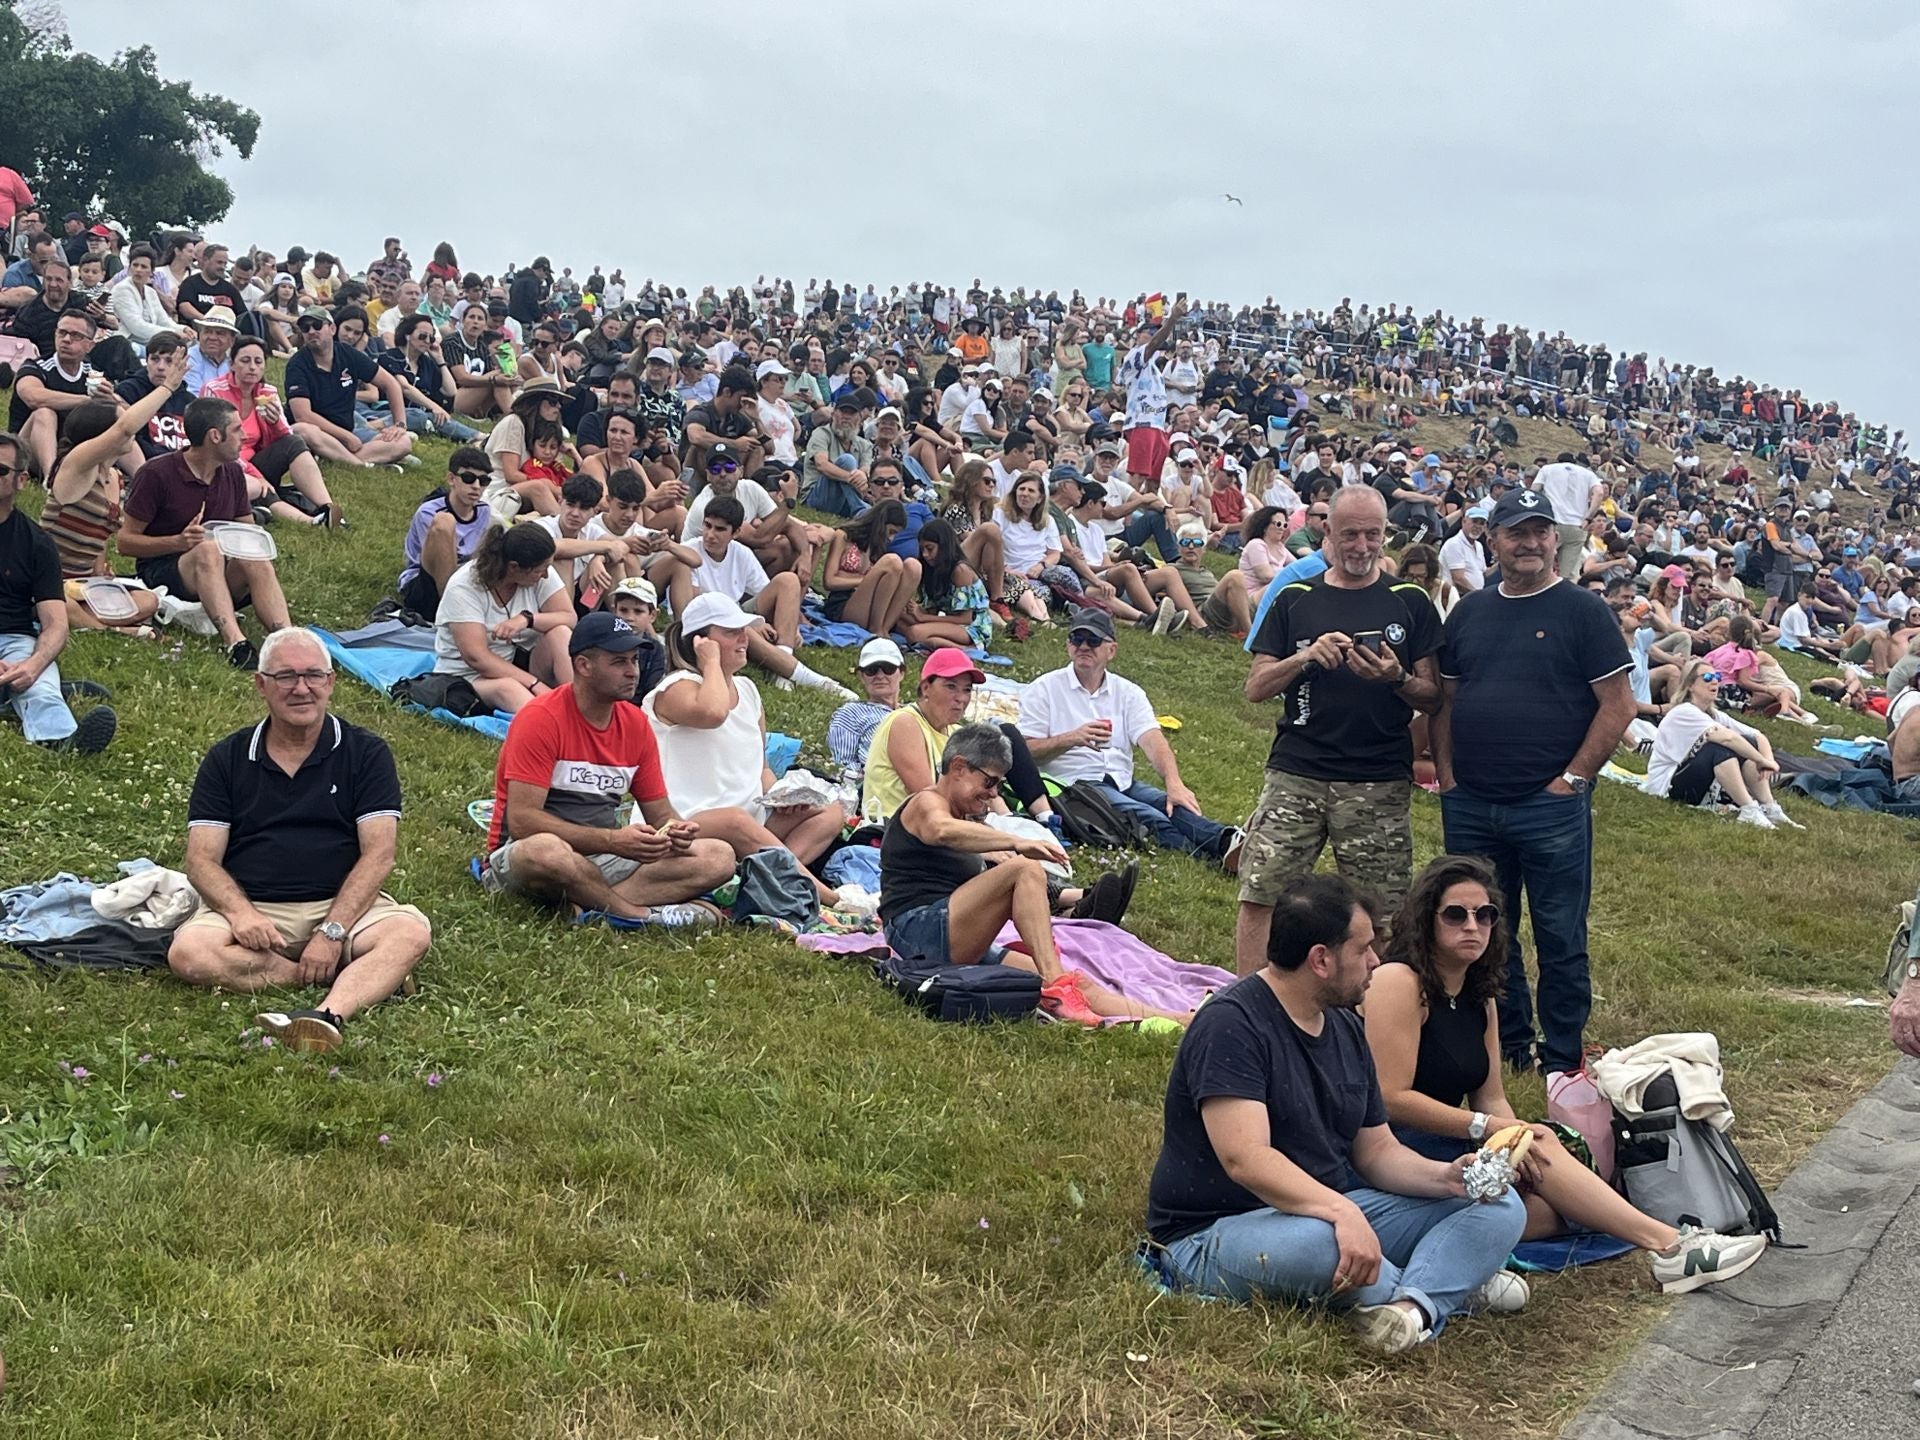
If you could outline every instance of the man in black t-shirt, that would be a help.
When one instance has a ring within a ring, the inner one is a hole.
[[[297,628],[278,631],[264,643],[254,684],[268,711],[267,719],[218,741],[201,763],[189,803],[185,869],[202,902],[176,932],[167,959],[173,974],[188,983],[250,993],[268,987],[327,986],[319,1007],[255,1017],[269,1032],[300,1052],[336,1049],[351,1015],[400,991],[431,943],[430,923],[417,908],[401,904],[381,888],[394,866],[402,796],[391,751],[380,737],[329,714],[334,674],[329,654],[317,633]]]
[[[1245,687],[1248,700],[1284,699],[1259,801],[1247,825],[1239,872],[1236,954],[1240,974],[1250,974],[1265,962],[1267,921],[1276,896],[1313,867],[1330,840],[1339,872],[1376,892],[1390,916],[1409,886],[1412,857],[1410,806],[1413,756],[1408,727],[1416,711],[1438,708],[1441,623],[1427,594],[1416,584],[1395,582],[1379,568],[1388,512],[1376,491],[1358,485],[1337,490],[1329,509],[1324,550],[1332,562],[1326,574],[1281,588],[1248,645],[1255,658]]]
[[[755,384],[752,371],[742,366],[730,366],[721,373],[715,398],[686,411],[684,437],[686,467],[695,475],[704,475],[708,449],[719,440],[734,445],[741,473],[750,474],[757,470],[768,452],[768,442],[760,435],[752,407]]]
[[[287,362],[285,388],[292,423],[317,425],[365,465],[388,465],[395,468],[412,453],[412,437],[402,420],[382,425],[361,422],[355,414],[354,395],[357,385],[372,382],[387,400],[389,416],[405,416],[405,395],[395,377],[362,352],[336,340],[334,315],[315,306],[304,311],[296,325],[304,348]]]
[[[1538,492],[1508,491],[1492,510],[1490,536],[1502,582],[1463,597],[1445,625],[1440,665],[1444,701],[1431,727],[1446,846],[1453,853],[1482,855],[1496,864],[1510,942],[1507,984],[1499,1003],[1502,1052],[1516,1068],[1568,1072],[1581,1068],[1583,1031],[1591,1006],[1586,919],[1591,892],[1591,785],[1636,713],[1629,677],[1630,659],[1620,626],[1600,596],[1556,576],[1557,535],[1551,507]],[[1523,888],[1537,948],[1540,1050],[1535,1060],[1534,1006],[1519,938]]]
[[[192,272],[179,284],[176,299],[178,317],[183,321],[196,323],[214,306],[226,306],[236,317],[249,312],[239,290],[227,277],[228,247],[209,243],[202,248],[198,270]]]
[[[0,437],[0,707],[13,710],[29,743],[96,754],[112,740],[117,724],[114,710],[98,705],[77,723],[64,699],[58,660],[68,638],[68,620],[58,553],[52,539],[29,517],[15,508],[15,500],[26,477],[26,454],[13,436]]]
[[[1425,1159],[1393,1136],[1362,1023],[1355,1013],[1377,963],[1372,903],[1340,875],[1306,875],[1277,896],[1263,965],[1201,1006],[1178,1048],[1165,1096],[1162,1148],[1149,1185],[1146,1256],[1169,1286],[1223,1298],[1319,1301],[1347,1310],[1363,1344],[1380,1353],[1399,1353],[1427,1339],[1444,1320],[1488,1300],[1487,1288],[1526,1226],[1526,1208],[1515,1189],[1485,1204],[1465,1199],[1464,1168],[1471,1155],[1449,1162]]]

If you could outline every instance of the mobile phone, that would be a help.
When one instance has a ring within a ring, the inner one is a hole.
[[[1356,633],[1353,638],[1356,644],[1376,655],[1382,654],[1386,647],[1384,632],[1375,630]]]

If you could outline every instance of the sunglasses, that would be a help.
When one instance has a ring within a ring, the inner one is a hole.
[[[1190,548],[1197,549],[1204,549],[1206,542],[1202,540],[1194,539],[1183,539],[1177,541],[1178,547],[1184,549]]]
[[[491,471],[464,470],[449,471],[450,477],[470,484],[485,484],[491,477]]]
[[[869,676],[889,676],[900,673],[903,667],[889,662],[881,662],[861,668],[859,673]]]
[[[0,478],[5,478],[17,474],[27,474],[27,467],[11,465],[0,465]]]
[[[1069,634],[1068,643],[1071,648],[1082,649],[1098,648],[1104,642],[1104,638],[1092,632],[1076,631]]]
[[[738,468],[735,462],[723,459],[711,462],[708,467],[708,473],[713,474],[727,474],[735,472]]]
[[[297,329],[303,333],[321,330],[327,322],[312,318],[303,318],[297,322]]]
[[[1438,913],[1441,920],[1452,926],[1463,927],[1471,920],[1483,928],[1491,928],[1499,921],[1501,913],[1498,905],[1488,904],[1470,908],[1462,905],[1449,905],[1441,908]]]

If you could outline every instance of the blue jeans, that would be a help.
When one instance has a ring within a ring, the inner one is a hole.
[[[77,723],[61,695],[61,679],[57,662],[49,664],[36,681],[23,692],[10,692],[8,701],[21,722],[26,740],[35,743],[52,743],[69,738],[76,731]],[[0,634],[0,664],[10,665],[26,659],[36,647],[36,636],[17,634]]]
[[[432,433],[460,443],[465,443],[478,438],[480,434],[478,430],[463,423],[449,411],[446,422],[435,422],[428,411],[420,407],[408,405],[406,409],[406,422],[408,430],[416,434]]]
[[[1534,1047],[1535,1009],[1518,936],[1523,887],[1530,912],[1537,953],[1540,1062],[1548,1072],[1580,1068],[1583,1032],[1592,1005],[1586,925],[1591,892],[1592,827],[1590,797],[1540,792],[1518,802],[1497,803],[1480,800],[1457,788],[1441,795],[1444,840],[1448,852],[1483,856],[1495,865],[1501,887],[1509,940],[1508,982],[1498,1006],[1503,1056],[1515,1063],[1530,1063]]]
[[[1129,546],[1143,547],[1151,538],[1165,563],[1176,564],[1179,556],[1177,541],[1164,512],[1154,508],[1144,508],[1135,512],[1128,520],[1122,537]]]
[[[1409,1197],[1363,1187],[1345,1193],[1364,1214],[1380,1242],[1382,1261],[1375,1284],[1333,1294],[1332,1283],[1339,1257],[1333,1226],[1325,1221],[1263,1208],[1226,1218],[1164,1247],[1164,1274],[1173,1287],[1243,1302],[1256,1297],[1299,1301],[1330,1298],[1336,1306],[1377,1305],[1408,1299],[1418,1303],[1436,1329],[1447,1317],[1460,1312],[1474,1292],[1504,1264],[1525,1227],[1526,1213],[1520,1194],[1512,1189],[1498,1201],[1482,1204],[1463,1199]]]
[[[1229,827],[1183,807],[1176,808],[1171,818],[1167,812],[1167,796],[1164,791],[1136,780],[1124,792],[1108,782],[1100,782],[1099,788],[1118,810],[1140,820],[1160,848],[1183,851],[1200,858],[1217,860],[1225,851],[1230,833]]]
[[[868,502],[861,498],[850,484],[817,472],[815,481],[807,493],[805,502],[811,507],[834,515],[852,518],[862,513],[868,508]],[[855,455],[843,453],[835,457],[833,463],[841,469],[850,471],[859,467]]]

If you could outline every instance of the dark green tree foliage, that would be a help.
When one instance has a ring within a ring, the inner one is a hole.
[[[166,81],[156,73],[154,51],[144,45],[116,54],[109,63],[73,50],[56,6],[0,0],[0,161],[25,175],[51,224],[70,209],[115,216],[136,238],[165,225],[201,226],[224,217],[234,200],[228,183],[204,167],[228,145],[243,159],[249,158],[259,133],[259,114],[222,97],[197,94],[188,83]]]

